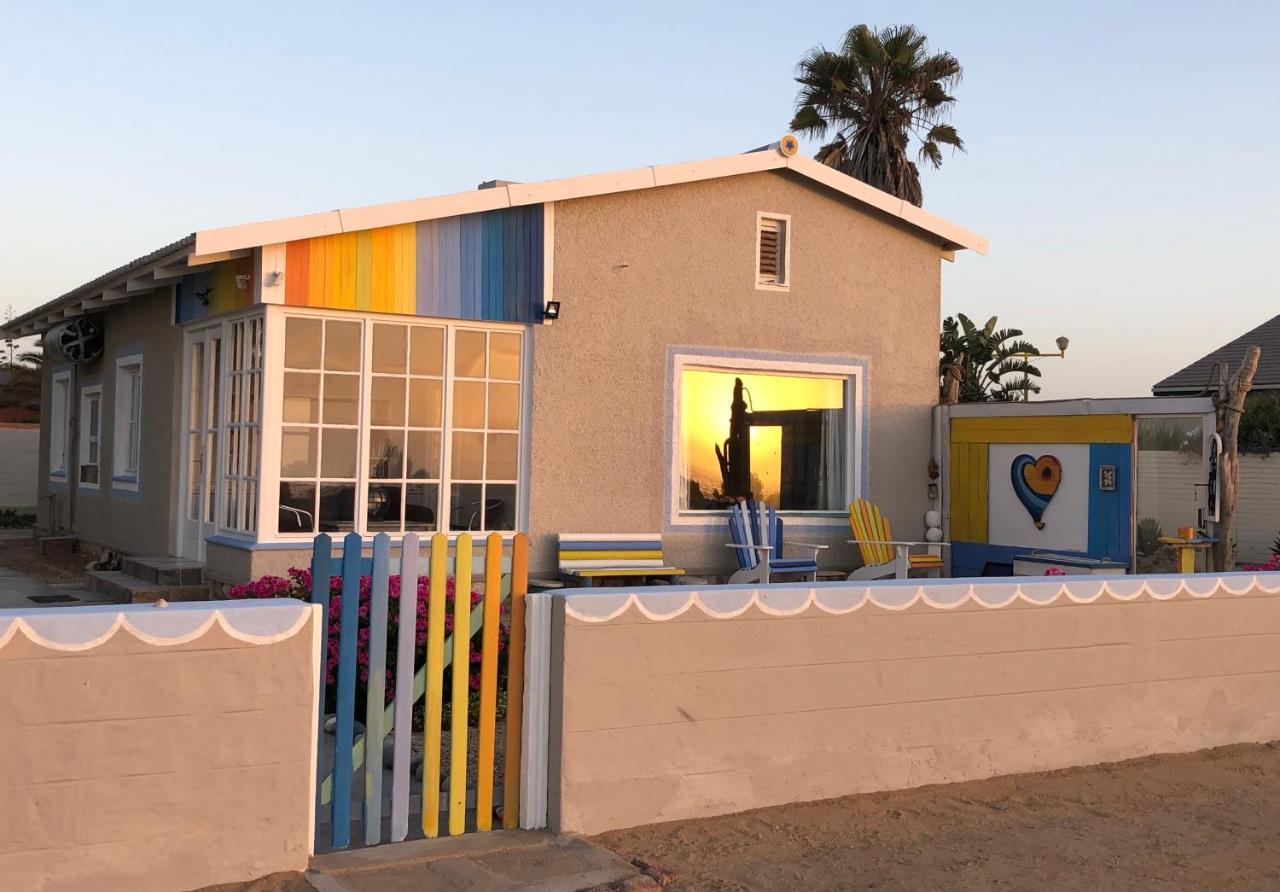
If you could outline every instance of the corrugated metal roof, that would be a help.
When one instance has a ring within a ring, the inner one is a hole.
[[[1256,345],[1261,348],[1260,360],[1253,384],[1254,388],[1261,389],[1280,388],[1280,314],[1155,384],[1152,389],[1154,394],[1196,394],[1204,392],[1211,386],[1210,379],[1214,365],[1218,363],[1229,363],[1233,372],[1242,360],[1249,346]]]

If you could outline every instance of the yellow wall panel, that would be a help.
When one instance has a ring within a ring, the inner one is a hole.
[[[1130,415],[1064,415],[1060,416],[1037,416],[957,418],[951,420],[951,443],[1130,443],[1133,435],[1133,421]]]
[[[952,541],[983,543],[987,542],[988,492],[988,449],[986,443],[957,443],[953,441],[950,450],[950,537]]]

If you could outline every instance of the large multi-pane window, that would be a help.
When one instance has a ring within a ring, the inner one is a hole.
[[[227,361],[226,461],[223,476],[222,529],[251,533],[257,528],[257,517],[263,352],[263,318],[256,316],[230,322]]]
[[[520,447],[522,332],[509,330],[486,330],[448,324],[295,316],[285,319],[278,529],[280,533],[470,530],[511,530],[516,525]]]
[[[727,364],[679,363],[675,380],[679,409],[677,417],[674,508],[680,514],[723,510],[739,499],[752,497],[786,512],[843,512],[856,491],[854,476],[857,443],[855,435],[857,370],[833,368],[831,373],[810,371],[803,363],[770,365],[743,362],[740,367]]]

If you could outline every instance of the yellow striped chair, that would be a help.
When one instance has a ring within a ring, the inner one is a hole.
[[[863,565],[848,576],[849,580],[870,580],[888,578],[907,578],[912,570],[919,571],[931,577],[940,577],[944,566],[941,549],[950,543],[899,541],[893,539],[890,523],[876,504],[860,499],[849,505],[850,522],[854,538],[849,541],[860,548]],[[911,554],[912,548],[927,548],[928,552]]]

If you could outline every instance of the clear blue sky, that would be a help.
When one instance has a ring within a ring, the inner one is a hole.
[[[1280,310],[1276,264],[1280,227],[1280,2],[1042,4],[697,2],[625,4],[299,4],[287,10],[275,3],[36,4],[4,1],[0,13],[0,300],[22,312],[116,265],[199,228],[466,189],[487,177],[532,180],[726,154],[771,142],[786,130],[794,102],[793,65],[815,43],[834,43],[853,23],[914,23],[965,65],[953,119],[969,149],[925,176],[925,207],[991,238],[990,258],[963,253],[944,269],[943,308],[1022,327],[1046,350],[1060,332],[1072,337],[1068,360],[1045,361],[1046,397],[1142,394],[1157,379]]]

